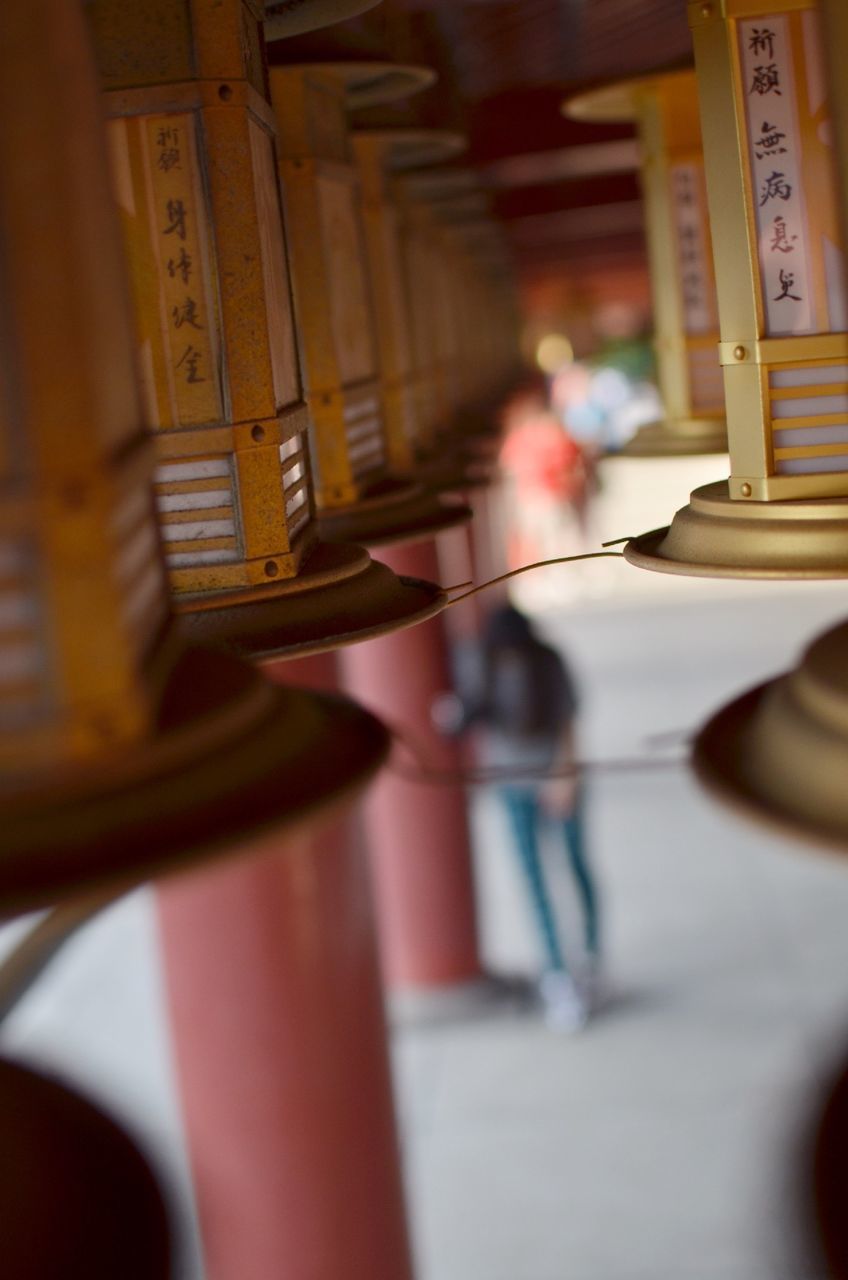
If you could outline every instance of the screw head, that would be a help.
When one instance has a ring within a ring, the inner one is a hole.
[[[260,442],[265,439],[265,430],[261,425],[257,424],[252,427],[251,434],[253,441]]]
[[[274,560],[268,560],[264,566],[265,575],[271,578],[275,578],[279,573],[279,566]]]
[[[742,345],[737,345],[734,349],[733,354],[735,359],[739,361],[744,360],[747,354],[746,348]]]
[[[749,482],[744,482],[741,487],[741,492],[744,497],[750,497],[752,493],[752,487]]]

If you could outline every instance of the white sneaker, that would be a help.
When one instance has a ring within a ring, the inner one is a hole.
[[[552,1029],[565,1032],[575,1032],[581,1030],[586,1024],[589,1012],[588,1005],[570,975],[563,971],[553,970],[543,974],[539,982],[539,991],[544,1008],[545,1023]]]

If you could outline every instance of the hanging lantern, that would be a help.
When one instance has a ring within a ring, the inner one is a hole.
[[[0,1170],[0,1231],[3,1241],[3,1269],[8,1276],[40,1280],[77,1276],[100,1280],[169,1280],[173,1275],[168,1212],[147,1163],[129,1139],[100,1110],[62,1084],[21,1065],[0,1061],[0,1125],[4,1156]]]
[[[433,584],[404,582],[356,545],[331,546],[317,539],[308,443],[309,413],[303,400],[276,170],[274,117],[269,103],[259,7],[248,0],[229,0],[190,8],[164,0],[129,7],[120,0],[90,0],[88,8],[104,88],[115,186],[132,273],[139,362],[156,451],[156,494],[174,605],[192,634],[257,660],[314,652],[386,632],[431,616],[444,606],[444,594]]]
[[[570,118],[595,122],[636,121],[642,152],[642,176],[655,322],[655,345],[659,386],[666,415],[663,421],[643,427],[621,452],[626,456],[656,457],[727,452],[723,376],[718,359],[718,313],[709,229],[695,71],[684,70],[616,84],[568,100],[563,110]]]
[[[273,687],[229,656],[185,649],[172,623],[153,503],[150,448],[138,394],[128,301],[94,74],[76,0],[36,0],[31,6],[3,5],[0,20],[0,483],[2,494],[0,622],[0,917],[106,884],[129,885],[275,824],[302,820],[372,774],[387,748],[387,735],[372,718],[346,702]],[[18,108],[32,94],[31,110]]]
[[[430,536],[470,518],[469,508],[442,503],[437,495],[402,475],[409,472],[403,404],[394,370],[381,368],[384,282],[372,273],[371,237],[366,235],[359,177],[351,151],[346,111],[401,97],[428,86],[435,77],[425,68],[350,62],[272,66],[270,77],[280,141],[280,170],[287,211],[297,318],[302,341],[312,431],[311,444],[319,525],[322,535],[333,540],[353,538],[374,546]],[[400,462],[400,476],[390,468],[391,461]]]
[[[429,201],[418,194],[419,178],[441,178],[441,171],[422,169],[458,155],[466,144],[461,135],[445,130],[388,128],[353,131],[354,145],[370,175],[370,189],[379,193],[379,203],[397,238],[400,262],[401,301],[411,356],[411,373],[407,383],[414,425],[416,472],[430,487],[443,491],[462,491],[489,482],[489,471],[464,456],[454,427],[457,404],[452,374],[456,361],[452,343],[457,327],[447,283],[447,267],[440,238],[441,228]]]
[[[498,438],[497,414],[516,372],[517,328],[505,323],[505,303],[513,292],[511,274],[504,259],[503,239],[491,215],[491,201],[475,171],[466,169],[438,169],[409,175],[405,181],[408,193],[431,208],[443,302],[439,326],[444,335],[443,352],[449,401],[453,406],[451,438],[471,458],[490,459]],[[506,347],[500,341],[508,335]]]
[[[624,552],[635,565],[669,572],[748,577],[842,577],[848,574],[848,356],[842,239],[837,211],[837,182],[818,6],[808,0],[787,0],[778,6],[763,1],[742,4],[690,3],[703,127],[704,149],[718,291],[731,471],[729,481],[699,488],[668,529],[656,530],[629,543]]]
[[[848,797],[845,786],[848,759],[848,624],[842,623],[813,642],[795,669],[740,696],[713,716],[696,738],[693,758],[696,772],[708,788],[726,801],[767,823],[848,852]]]

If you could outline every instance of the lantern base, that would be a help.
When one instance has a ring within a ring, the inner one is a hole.
[[[429,618],[440,612],[448,602],[445,592],[435,584],[396,575],[387,566],[372,560],[364,548],[350,544],[318,543],[297,576],[264,588],[172,598],[181,620],[194,642],[215,645],[243,658],[261,662],[322,652],[382,635]]]
[[[848,624],[841,624],[815,640],[793,671],[750,690],[717,712],[699,732],[694,744],[693,765],[701,781],[720,798],[769,825],[848,853],[848,791],[844,782],[848,773]]]
[[[848,498],[763,502],[730,499],[727,481],[705,485],[693,491],[688,505],[677,512],[670,526],[645,533],[628,541],[623,550],[627,560],[636,566],[660,572],[701,577],[767,579],[820,579],[848,577]]]
[[[473,512],[466,504],[443,502],[436,493],[417,484],[395,480],[390,480],[371,488],[360,502],[342,507],[324,508],[318,514],[319,537],[329,542],[353,542],[369,547],[409,543],[428,538],[470,520]]]
[[[383,61],[364,61],[351,59],[343,61],[323,62],[287,62],[280,64],[287,70],[307,69],[335,79],[344,91],[346,109],[353,111],[387,104],[401,98],[407,98],[432,86],[437,78],[436,72],[430,67]]]
[[[172,1274],[168,1213],[151,1171],[135,1146],[110,1118],[65,1085],[16,1063],[0,1062],[0,1137],[5,1155],[0,1172],[0,1219],[6,1275],[43,1278],[53,1276],[84,1276],[89,1280],[159,1280]]]
[[[415,470],[416,479],[437,494],[460,494],[470,491],[489,487],[494,480],[492,464],[479,457],[457,456],[449,456],[438,459],[427,459],[417,464]]]
[[[376,6],[381,0],[265,0],[264,8],[265,14],[264,27],[266,41],[290,37],[322,28],[358,15]]]
[[[361,133],[382,147],[389,168],[397,172],[421,168],[453,159],[467,149],[468,141],[464,135],[454,131],[432,128],[393,127],[384,129],[363,129]],[[354,137],[361,131],[355,129]]]
[[[610,456],[655,458],[727,453],[728,447],[726,424],[723,419],[702,418],[698,419],[665,420],[644,425],[616,454]]]
[[[32,776],[0,793],[0,916],[8,916],[100,888],[126,889],[154,876],[175,870],[275,827],[301,823],[364,784],[384,759],[390,739],[379,721],[346,699],[274,686],[248,666],[220,653],[185,649],[169,672],[161,701],[159,719],[146,742],[119,750],[95,768],[84,763],[50,777]]]

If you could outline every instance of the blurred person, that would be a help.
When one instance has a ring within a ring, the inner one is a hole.
[[[582,450],[554,413],[541,404],[511,418],[499,459],[501,468],[511,481],[515,500],[515,529],[511,549],[513,566],[563,553],[563,546],[568,538],[570,520],[581,530],[584,524],[587,495],[587,473]]]
[[[504,807],[535,922],[544,961],[539,990],[549,1025],[560,1030],[579,1030],[588,1019],[597,976],[599,956],[598,896],[585,851],[582,790],[577,775],[568,771],[576,761],[575,726],[578,702],[573,674],[558,653],[537,636],[527,616],[509,604],[497,609],[488,618],[480,647],[465,646],[456,653],[456,693],[445,695],[434,703],[433,717],[438,729],[453,736],[474,728],[478,732],[480,764],[497,776],[496,790]],[[584,966],[576,978],[569,969],[542,865],[540,840],[551,829],[562,840],[583,916]]]

